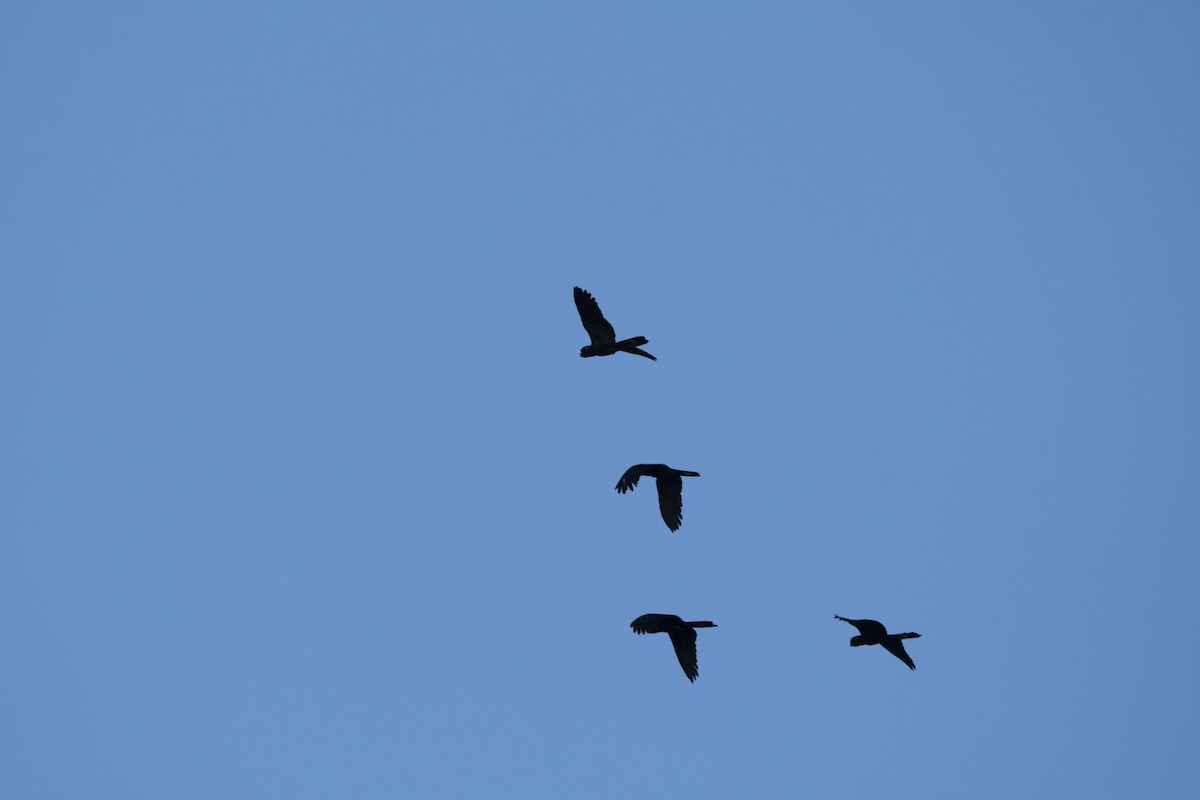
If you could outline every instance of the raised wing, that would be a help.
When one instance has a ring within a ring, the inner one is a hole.
[[[880,644],[889,652],[905,663],[910,669],[915,670],[916,666],[907,653],[901,639],[888,637],[883,640]]]
[[[690,627],[682,627],[668,631],[679,663],[688,679],[693,682],[698,678],[698,662],[696,644],[697,635],[695,630]]]
[[[647,465],[638,464],[631,467],[623,474],[615,488],[620,493],[625,493],[632,490],[637,486],[639,478],[643,475],[647,474],[646,469]]]
[[[882,637],[887,635],[886,628],[880,623],[874,620],[861,619],[861,620],[850,619],[836,615],[836,619],[849,623],[856,627],[863,636],[871,638],[876,637]]]
[[[657,478],[657,488],[660,511],[665,523],[672,532],[677,531],[682,523],[682,478],[678,475],[664,475]]]
[[[591,340],[592,346],[615,344],[616,339],[614,327],[604,317],[594,297],[588,292],[576,286],[574,290],[574,299],[583,325]]]

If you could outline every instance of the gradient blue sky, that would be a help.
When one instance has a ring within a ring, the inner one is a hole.
[[[0,795],[12,799],[528,797],[1190,798],[1200,780],[1196,566],[1200,563],[1200,7],[1193,3],[327,3],[83,4],[9,3],[0,24],[3,137],[0,197],[3,543],[0,565]],[[658,363],[627,356],[585,360],[571,287],[589,288],[622,335],[646,335]],[[701,471],[686,483],[684,528],[669,535],[647,485],[624,497],[612,490],[622,470],[643,461]],[[686,682],[664,637],[635,637],[627,624],[646,611],[717,621],[699,636],[700,681]],[[918,632],[913,673],[879,648],[851,649],[839,613]]]

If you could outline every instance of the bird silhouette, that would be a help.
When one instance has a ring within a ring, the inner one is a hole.
[[[669,635],[679,663],[688,679],[693,682],[698,678],[698,664],[696,646],[697,633],[694,628],[709,627],[716,627],[715,623],[708,621],[686,621],[675,615],[649,613],[639,617],[631,623],[631,627],[637,634],[658,633],[664,632]]]
[[[919,638],[922,634],[910,632],[899,634],[888,634],[885,626],[875,620],[861,619],[850,619],[836,615],[835,618],[853,625],[859,630],[859,635],[852,637],[849,644],[853,647],[879,644],[907,665],[910,669],[915,670],[916,666],[905,650],[902,639]]]
[[[622,475],[615,488],[621,494],[631,491],[637,486],[640,476],[650,476],[656,479],[660,511],[664,521],[672,532],[677,531],[682,523],[682,483],[681,476],[701,476],[698,472],[678,470],[663,464],[639,464],[631,467]]]
[[[580,352],[581,357],[606,356],[622,351],[642,356],[652,360],[657,360],[654,356],[640,349],[641,345],[648,344],[648,340],[642,335],[617,342],[614,328],[604,317],[594,296],[577,285],[574,289],[574,299],[583,325],[591,340],[591,344],[582,348]]]

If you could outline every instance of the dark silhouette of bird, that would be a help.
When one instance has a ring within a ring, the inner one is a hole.
[[[682,523],[682,483],[681,476],[701,476],[698,472],[678,470],[663,464],[640,464],[630,467],[622,476],[615,487],[618,492],[623,494],[634,489],[637,485],[640,477],[649,476],[656,479],[660,511],[664,521],[672,532],[677,531]]]
[[[591,344],[582,348],[580,352],[581,357],[606,356],[622,351],[642,356],[652,360],[657,360],[654,356],[640,349],[641,345],[648,344],[648,340],[642,335],[617,342],[614,328],[604,317],[594,297],[588,292],[577,286],[574,289],[574,299],[583,325],[591,340]]]
[[[849,644],[853,647],[879,644],[907,665],[910,669],[915,670],[916,666],[905,650],[902,639],[919,638],[922,634],[910,632],[899,634],[888,634],[885,626],[875,620],[861,619],[850,619],[836,615],[834,618],[851,624],[859,630],[859,635],[852,637]]]
[[[657,633],[666,632],[669,636],[681,667],[690,681],[695,682],[698,676],[698,664],[696,646],[697,633],[694,628],[709,627],[716,627],[715,623],[708,621],[686,621],[675,615],[649,613],[640,616],[631,623],[631,628],[638,634]]]

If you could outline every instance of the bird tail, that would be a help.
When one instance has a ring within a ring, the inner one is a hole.
[[[911,632],[907,632],[909,633],[895,634],[893,638],[899,639],[920,638],[922,634]]]
[[[717,625],[710,621],[690,621],[685,623],[687,625],[693,628],[710,627],[717,627]]]
[[[645,357],[651,360],[658,360],[654,356],[645,351],[640,349],[641,345],[648,344],[648,338],[639,336],[617,342],[615,347],[620,350]]]
[[[692,476],[699,477],[701,473],[691,471],[678,470],[677,474],[681,476]]]

